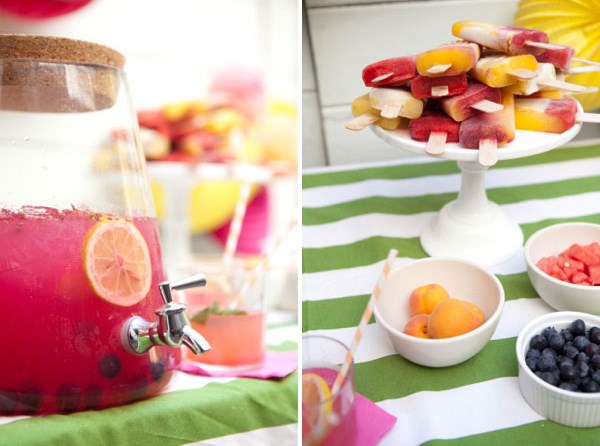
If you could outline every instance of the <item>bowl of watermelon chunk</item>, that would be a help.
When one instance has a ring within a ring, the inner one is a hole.
[[[524,251],[528,275],[533,287],[544,301],[556,310],[565,311],[576,311],[594,314],[600,314],[600,225],[596,224],[579,222],[569,222],[546,227],[531,235],[525,245]]]

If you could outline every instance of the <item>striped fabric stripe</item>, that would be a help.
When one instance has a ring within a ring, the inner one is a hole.
[[[409,163],[400,162],[303,173],[302,332],[325,334],[350,344],[388,251],[393,247],[399,251],[395,266],[428,256],[418,243],[421,227],[446,203],[455,198],[460,186],[460,177],[456,162],[413,158]],[[502,264],[490,268],[504,286],[507,301],[502,317],[492,339],[479,354],[462,364],[442,369],[432,369],[412,364],[396,354],[384,331],[372,320],[363,333],[363,338],[355,356],[356,390],[398,417],[398,422],[381,443],[387,445],[440,444],[593,444],[600,432],[600,428],[584,429],[568,428],[543,419],[530,408],[521,396],[516,383],[517,365],[514,352],[516,336],[529,319],[554,311],[540,299],[528,280],[522,251]],[[522,228],[526,239],[537,230],[551,224],[566,221],[600,222],[600,144],[558,149],[536,156],[500,162],[486,173],[487,194]]]

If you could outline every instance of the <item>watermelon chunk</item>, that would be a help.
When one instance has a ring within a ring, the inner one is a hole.
[[[582,246],[578,244],[574,244],[568,248],[568,255],[582,262],[589,267],[595,265],[600,264],[600,257],[594,254],[591,249],[587,249]]]
[[[594,242],[583,246],[579,244],[573,244],[556,256],[553,255],[541,258],[536,265],[547,274],[559,280],[586,286],[600,285],[600,242]]]
[[[591,266],[587,269],[589,270],[589,275],[592,285],[600,285],[600,265],[593,265],[595,266]]]

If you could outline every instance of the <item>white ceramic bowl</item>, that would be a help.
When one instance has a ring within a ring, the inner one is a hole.
[[[411,362],[430,367],[445,367],[463,362],[475,355],[484,347],[491,337],[497,325],[503,309],[505,298],[503,288],[495,276],[476,264],[459,259],[439,257],[432,257],[415,261],[390,271],[377,302],[374,307],[374,313],[377,321],[386,331],[396,351]],[[440,339],[423,339],[401,332],[410,317],[408,307],[408,303],[411,292],[416,288],[431,283],[436,283],[445,287],[451,297],[471,302],[479,306],[486,318],[484,324],[469,332],[455,337]]]
[[[584,245],[595,241],[600,242],[600,225],[590,223],[570,222],[549,226],[536,232],[529,238],[525,245],[524,251],[528,275],[533,286],[541,298],[553,308],[560,311],[576,311],[594,314],[600,314],[600,287],[579,285],[573,284],[556,279],[543,272],[536,264],[541,258],[559,254],[574,243]]]
[[[573,320],[582,319],[586,324],[587,330],[593,326],[600,326],[600,317],[578,312],[555,312],[534,319],[521,330],[516,343],[516,352],[518,363],[518,379],[519,387],[524,398],[532,408],[542,416],[560,424],[575,427],[591,427],[600,426],[600,393],[582,393],[564,390],[546,383],[535,375],[527,366],[525,362],[525,355],[529,347],[530,339],[535,335],[541,333],[544,328],[552,326],[559,330],[570,325]]]

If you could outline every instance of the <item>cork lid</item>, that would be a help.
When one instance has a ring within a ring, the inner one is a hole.
[[[124,66],[126,57],[111,48],[95,43],[59,37],[16,34],[0,34],[0,109],[7,110],[42,112],[84,112],[104,109],[112,106],[118,93],[120,80],[119,72]]]
[[[102,65],[118,69],[123,69],[125,62],[125,57],[117,51],[103,45],[85,41],[60,37],[18,34],[0,34],[0,59],[34,59],[39,61]]]

